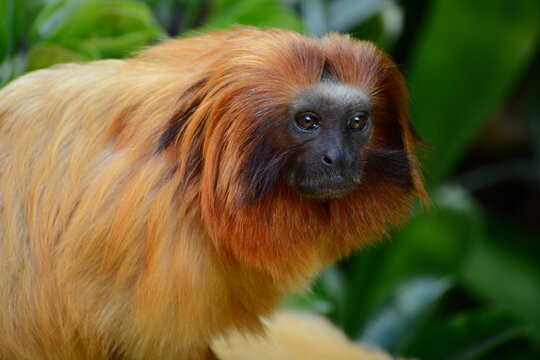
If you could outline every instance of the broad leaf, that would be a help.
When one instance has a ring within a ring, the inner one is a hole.
[[[397,288],[395,292],[392,296],[381,308],[374,312],[364,328],[359,340],[366,343],[392,351],[396,351],[399,346],[405,340],[419,327],[423,320],[434,307],[444,293],[452,286],[452,282],[449,278],[441,277],[419,277],[408,281]]]
[[[432,11],[410,62],[409,80],[412,100],[411,109],[412,117],[421,135],[429,142],[435,146],[435,150],[426,161],[431,181],[438,181],[449,175],[479,129],[492,113],[496,111],[503,98],[509,93],[534,55],[540,41],[540,1],[475,0],[435,0]]]
[[[163,31],[156,23],[150,10],[146,4],[122,0],[98,0],[94,1],[72,2],[64,6],[50,7],[45,9],[36,22],[36,32],[47,41],[79,53],[85,58],[90,54],[95,58],[115,58],[124,57],[164,35]]]
[[[291,10],[287,8],[278,0],[240,0],[236,1],[224,0],[216,0],[205,23],[205,27],[212,29],[225,28],[235,24],[250,25],[262,27],[274,27],[302,31],[302,26],[299,17]]]
[[[466,192],[459,188],[446,187],[433,194],[433,205],[412,219],[411,223],[400,232],[396,232],[391,241],[356,255],[349,260],[351,268],[349,286],[347,290],[345,316],[340,319],[349,335],[356,336],[369,315],[373,311],[394,291],[396,285],[414,277],[426,274],[451,275],[458,273],[473,244],[483,238],[485,229],[484,218],[479,208]]]
[[[49,43],[41,43],[33,47],[32,47],[28,54],[28,57],[26,70],[31,71],[48,67],[55,64],[61,63],[80,62],[89,59],[83,56],[79,53],[58,45]]]
[[[479,242],[475,246],[463,269],[463,276],[465,283],[473,293],[475,293],[494,304],[505,309],[510,313],[516,315],[535,329],[538,338],[540,341],[540,271],[537,265],[507,246],[496,245],[492,242]]]
[[[435,327],[418,337],[409,347],[405,355],[421,359],[454,360],[470,360],[478,358],[499,346],[513,340],[527,336],[529,331],[524,325],[506,313],[496,310],[483,310],[482,312],[463,314],[455,317],[441,325]]]

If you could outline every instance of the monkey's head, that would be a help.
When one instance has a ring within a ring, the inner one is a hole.
[[[189,118],[181,130],[183,154],[194,154],[180,159],[180,167],[188,174],[186,182],[196,184],[200,190],[203,219],[217,251],[249,265],[278,276],[311,273],[321,266],[386,233],[388,228],[401,223],[407,217],[413,198],[425,195],[415,154],[415,133],[407,115],[407,92],[401,74],[389,57],[370,43],[335,34],[327,36],[320,40],[285,31],[244,30],[221,33],[219,48],[205,54],[206,72],[194,74],[193,86],[183,95],[186,103],[179,118]]]

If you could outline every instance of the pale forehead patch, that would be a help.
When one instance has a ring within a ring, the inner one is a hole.
[[[312,85],[305,90],[311,91],[313,95],[322,97],[333,100],[337,102],[341,101],[350,102],[355,102],[363,100],[369,102],[370,98],[369,94],[361,88],[355,86],[334,81],[321,81]]]
[[[301,103],[305,101],[322,100],[344,108],[353,105],[359,105],[364,107],[367,109],[371,107],[371,97],[368,92],[354,85],[346,84],[331,80],[322,80],[307,87],[297,94],[297,100]]]

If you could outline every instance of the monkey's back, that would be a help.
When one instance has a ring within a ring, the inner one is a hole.
[[[204,56],[213,49],[200,40],[181,40],[159,45],[178,54],[173,56],[152,49],[138,59],[124,61],[108,60],[79,65],[69,64],[29,73],[0,90],[0,359],[52,359],[56,360],[128,358],[133,359],[207,359],[209,339],[232,328],[260,330],[259,314],[269,312],[277,303],[282,290],[267,286],[257,274],[253,276],[242,269],[223,269],[205,229],[200,211],[200,192],[195,178],[191,187],[179,193],[182,174],[178,174],[176,160],[159,149],[172,119],[176,120],[190,86],[219,58],[219,54]],[[193,66],[193,59],[203,58],[204,62]],[[244,303],[253,304],[249,311]]]
[[[91,72],[89,66],[68,65],[35,72],[16,80],[0,92],[0,271],[0,306],[2,310],[0,318],[0,359],[36,358],[66,358],[71,355],[100,358],[98,353],[71,353],[70,349],[81,334],[74,333],[75,319],[67,303],[67,296],[59,283],[61,275],[71,272],[70,268],[62,269],[56,261],[61,255],[66,230],[73,218],[78,203],[84,200],[84,187],[89,185],[92,169],[105,164],[113,155],[101,141],[106,125],[104,117],[92,116],[92,112],[101,111],[105,114],[114,98],[98,94],[113,93],[107,78],[116,75],[123,63],[113,61],[94,64]]]
[[[270,34],[247,30],[218,33],[196,38],[166,42],[145,52],[136,59],[124,61],[102,61],[81,65],[62,65],[28,74],[14,81],[0,91],[0,310],[0,359],[106,359],[124,356],[135,359],[197,359],[207,353],[208,339],[233,326],[251,330],[260,328],[258,314],[270,311],[276,304],[282,291],[266,286],[257,275],[253,278],[241,269],[218,269],[215,252],[201,219],[199,190],[196,183],[180,195],[177,166],[166,152],[159,152],[159,145],[182,105],[184,93],[228,53],[226,47],[243,43],[233,41],[237,37],[255,40],[259,37],[272,38]],[[243,303],[253,304],[248,312]],[[195,132],[202,127],[194,124]]]
[[[152,246],[148,228],[162,221],[169,230],[155,230],[164,238],[182,238],[182,234],[173,233],[178,214],[158,209],[153,200],[161,197],[173,199],[174,188],[163,186],[163,179],[171,170],[166,160],[154,158],[155,144],[164,121],[170,117],[174,108],[163,104],[175,104],[183,86],[181,75],[176,74],[176,83],[170,83],[171,69],[158,67],[145,76],[135,69],[133,64],[123,61],[101,61],[83,65],[64,65],[29,73],[0,90],[0,359],[105,359],[123,337],[137,337],[132,312],[138,298],[136,292],[173,292],[175,283],[169,279],[153,279],[157,284],[149,290],[138,284],[149,261],[147,247]],[[158,341],[157,345],[140,343],[140,349],[151,348],[159,355],[159,338],[165,338],[160,327],[147,341]],[[178,353],[189,353],[189,347],[179,337]],[[154,304],[172,310],[177,304]],[[169,314],[171,323],[177,320],[174,315]],[[134,346],[134,353],[145,353]]]

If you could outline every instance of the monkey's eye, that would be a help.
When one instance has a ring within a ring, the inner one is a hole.
[[[355,115],[350,119],[349,123],[349,127],[354,130],[362,130],[367,125],[369,117],[367,113],[359,113]]]
[[[301,113],[296,116],[295,119],[297,126],[304,130],[310,130],[317,129],[319,126],[319,119],[317,115],[316,114],[307,112],[308,113]]]

